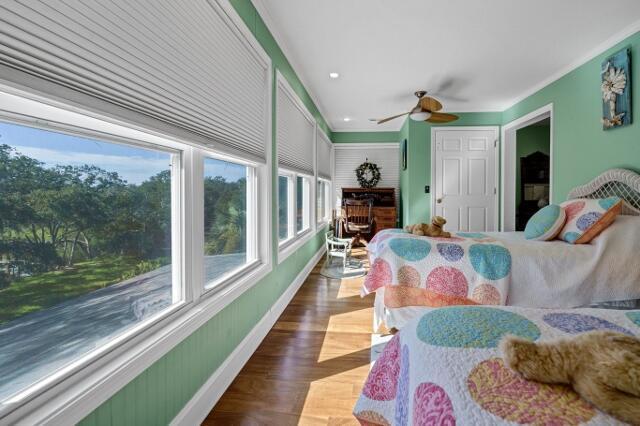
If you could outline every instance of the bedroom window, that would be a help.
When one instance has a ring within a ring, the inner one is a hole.
[[[204,157],[204,280],[206,289],[214,287],[244,268],[256,261],[257,233],[249,230],[256,229],[257,213],[253,204],[249,202],[250,194],[255,194],[255,167],[215,158]]]
[[[183,300],[179,246],[181,193],[179,185],[182,151],[168,146],[143,144],[135,141],[114,143],[91,135],[78,136],[0,121],[0,330],[0,401],[4,401],[108,343],[167,311]]]
[[[293,172],[286,170],[280,169],[278,180],[278,234],[280,253],[284,258],[296,249],[310,235],[311,225],[313,223],[312,214],[313,205],[311,201],[313,197],[311,184],[313,177]]]
[[[330,182],[320,178],[317,180],[316,199],[317,197],[316,204],[317,211],[316,213],[317,223],[320,225],[326,224],[330,221],[331,209],[331,200],[330,189],[331,185]]]
[[[293,233],[290,228],[290,215],[289,202],[292,197],[290,193],[292,192],[291,187],[292,187],[291,180],[289,176],[280,175],[278,178],[278,237],[280,242],[285,241],[292,237]]]
[[[296,232],[299,233],[309,229],[309,221],[311,203],[309,194],[310,190],[310,178],[301,176],[297,176],[296,181]]]

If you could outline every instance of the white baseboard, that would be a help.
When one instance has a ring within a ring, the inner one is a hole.
[[[303,269],[270,309],[217,369],[171,422],[171,426],[188,426],[202,423],[211,410],[258,347],[304,282],[313,268],[323,255],[325,251],[324,244],[309,261]]]

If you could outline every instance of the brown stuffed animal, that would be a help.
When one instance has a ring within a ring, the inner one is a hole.
[[[424,223],[412,225],[407,225],[405,228],[406,231],[415,235],[423,236],[436,237],[451,238],[451,233],[443,231],[443,227],[446,221],[443,217],[439,216],[433,216],[431,224],[424,224]]]
[[[501,341],[500,348],[507,366],[519,373],[526,379],[548,383],[569,384],[580,395],[599,409],[625,422],[640,425],[640,339],[623,334],[609,331],[591,331],[572,338],[547,342],[536,343],[514,336],[507,336]]]

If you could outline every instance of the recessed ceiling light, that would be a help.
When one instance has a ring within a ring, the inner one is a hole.
[[[350,117],[347,117],[343,118],[343,121],[348,122],[352,120]]]
[[[339,77],[339,73],[335,72],[330,72],[329,74],[330,78],[335,79],[337,79]]]

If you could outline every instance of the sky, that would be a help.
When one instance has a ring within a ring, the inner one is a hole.
[[[66,165],[79,166],[87,164],[97,166],[111,172],[117,172],[123,179],[132,184],[139,184],[163,170],[170,169],[170,153],[128,146],[58,133],[15,124],[0,122],[0,145],[5,144],[14,148],[22,154],[43,162],[46,167],[54,167],[58,165]],[[221,176],[230,182],[236,181],[241,178],[245,177],[245,167],[219,160],[209,159],[205,162],[205,176],[210,177]]]

